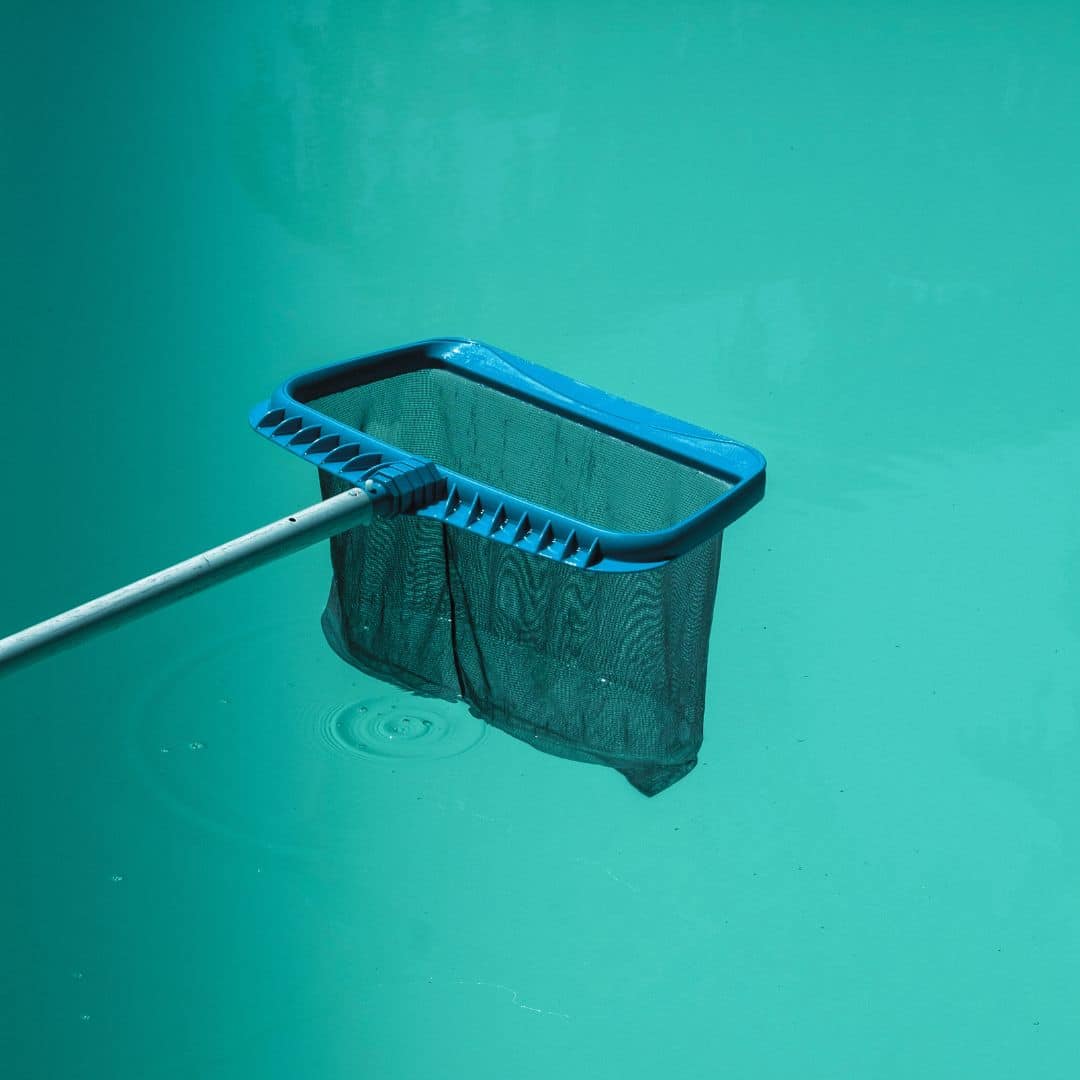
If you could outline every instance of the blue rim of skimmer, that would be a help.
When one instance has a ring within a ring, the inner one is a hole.
[[[445,482],[436,501],[407,511],[579,569],[603,571],[636,571],[658,568],[720,532],[764,497],[766,461],[755,448],[608,394],[486,344],[468,339],[445,338],[420,342],[355,358],[292,377],[252,410],[249,421],[259,434],[358,488],[392,467],[423,465],[425,460],[334,420],[306,403],[351,387],[425,369],[441,369],[463,376],[718,478],[731,485],[713,501],[672,527],[652,532],[622,532],[601,528],[510,494],[434,463]]]

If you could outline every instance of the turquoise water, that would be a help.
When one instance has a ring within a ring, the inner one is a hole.
[[[506,1078],[1075,1076],[1080,965],[1080,511],[1080,383],[1075,372],[1080,163],[1079,19],[1066,3],[933,5],[328,3],[74,7],[9,4],[4,66],[4,411],[0,634],[301,507],[317,495],[311,470],[249,433],[245,412],[288,373],[365,351],[446,333],[478,336],[580,379],[760,446],[771,462],[768,498],[725,537],[701,766],[667,793],[647,801],[613,772],[545,757],[493,730],[457,756],[410,759],[356,754],[334,714],[345,703],[408,727],[419,705],[339,664],[317,629],[330,571],[324,549],[310,551],[3,680],[7,1006],[3,1074],[18,1077]]]

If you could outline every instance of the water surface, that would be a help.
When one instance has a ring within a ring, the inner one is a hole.
[[[576,1078],[1074,1076],[1080,966],[1080,512],[1080,395],[1075,370],[1080,113],[1075,67],[1080,25],[1068,4],[916,5],[326,3],[11,8],[4,68],[5,383],[0,631],[4,633],[291,511],[317,496],[311,470],[248,432],[246,410],[288,373],[427,336],[465,334],[760,447],[771,462],[768,498],[725,537],[701,766],[651,801],[612,772],[546,757],[494,730],[464,753],[427,759],[352,753],[335,710],[364,707],[400,719],[415,703],[341,665],[317,628],[330,570],[324,549],[307,552],[2,681],[8,972],[6,1075],[33,1078]]]

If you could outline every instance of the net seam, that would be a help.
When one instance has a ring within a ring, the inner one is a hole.
[[[451,649],[459,695],[464,698],[465,694],[465,682],[458,649],[457,628],[457,613],[450,567],[450,542],[447,524],[440,525],[442,538],[444,577],[448,595],[450,618],[449,628]]]

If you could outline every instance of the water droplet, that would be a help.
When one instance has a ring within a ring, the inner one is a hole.
[[[110,878],[111,882],[118,883],[123,881],[123,875],[119,874],[113,874]]]
[[[433,726],[433,721],[421,716],[400,715],[387,718],[377,726],[377,733],[387,740],[411,740],[423,738]]]
[[[196,740],[191,742],[189,746],[191,750],[196,751],[201,750],[205,748],[205,743]]]

